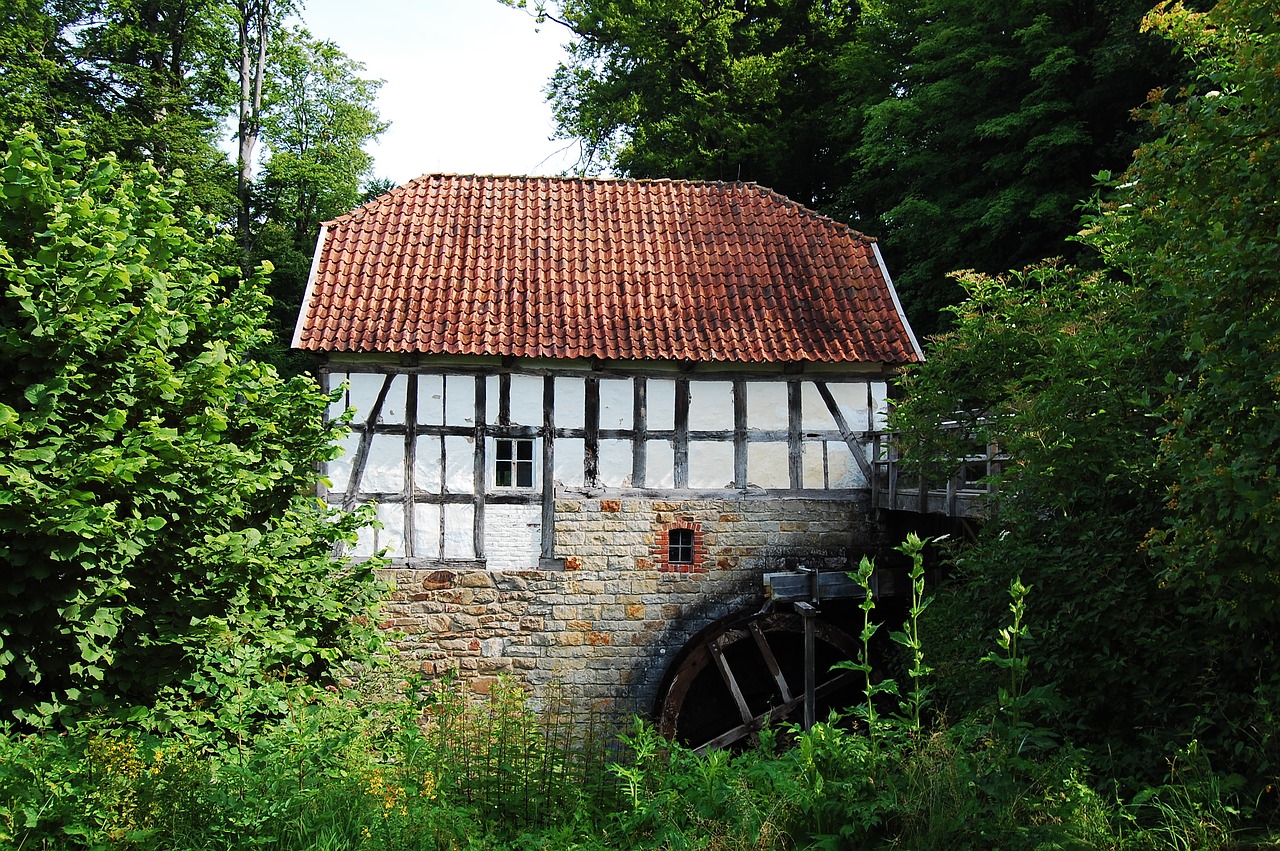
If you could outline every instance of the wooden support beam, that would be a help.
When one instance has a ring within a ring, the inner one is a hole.
[[[473,537],[474,557],[478,560],[484,559],[485,498],[487,487],[486,453],[487,381],[485,375],[475,376],[473,479]]]
[[[357,496],[364,473],[376,424],[395,375],[389,373],[385,378],[373,405],[364,422],[360,442],[352,462],[351,472],[342,505],[343,510],[349,512],[355,509]]]
[[[860,599],[865,595],[865,589],[845,571],[825,571],[816,573],[816,581],[811,573],[792,572],[767,573],[763,576],[767,596],[778,602],[810,601],[813,596],[813,582],[817,587],[817,600]],[[878,574],[872,574],[873,594],[878,594]]]
[[[864,477],[871,484],[873,477],[871,467],[866,457],[866,447],[850,428],[830,390],[825,381],[813,381],[814,385],[829,411],[844,441],[852,453],[856,462]]]
[[[585,430],[584,451],[584,481],[588,487],[599,486],[599,448],[600,410],[599,377],[592,376],[585,379],[584,394],[584,426]]]
[[[690,397],[689,379],[680,377],[675,384],[675,433],[673,442],[674,454],[674,486],[678,489],[688,488],[689,415]]]
[[[748,722],[752,719],[753,715],[743,695],[735,677],[727,661],[724,657],[723,650],[717,642],[712,642],[708,648],[713,660],[733,698],[743,722]]]
[[[750,630],[767,669],[775,681],[784,702],[789,702],[793,700],[793,696],[765,634],[758,622],[753,620],[749,625]]]
[[[743,379],[734,379],[733,384],[733,403],[734,425],[733,439],[734,445],[734,474],[733,485],[737,488],[746,488],[748,483],[748,449],[746,383]]]
[[[788,459],[789,487],[794,490],[802,488],[803,451],[802,436],[801,391],[800,380],[789,380],[787,384],[788,396]]]
[[[554,559],[554,523],[555,517],[554,494],[555,378],[550,375],[543,377],[543,419],[541,489],[541,528],[540,557],[545,562]]]
[[[644,488],[647,474],[647,444],[648,440],[647,421],[647,379],[643,376],[638,376],[633,379],[633,428],[632,487]]]

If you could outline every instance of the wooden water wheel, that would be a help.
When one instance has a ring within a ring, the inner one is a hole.
[[[660,731],[700,751],[729,747],[748,740],[767,724],[788,720],[798,721],[803,711],[805,685],[804,618],[793,612],[771,612],[727,619],[712,626],[693,638],[673,663],[660,692],[656,714]],[[814,671],[817,718],[824,718],[829,708],[846,708],[862,698],[863,676],[860,672],[831,669],[836,662],[855,658],[860,647],[854,638],[829,621],[814,619]]]

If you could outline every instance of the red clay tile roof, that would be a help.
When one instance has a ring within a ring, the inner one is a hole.
[[[693,182],[428,175],[324,225],[294,341],[295,347],[315,351],[461,354],[559,358],[642,359],[739,362],[869,362],[899,364],[920,360],[919,348],[900,309],[872,239],[757,185]]]

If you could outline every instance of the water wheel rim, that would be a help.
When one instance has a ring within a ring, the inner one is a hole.
[[[691,691],[710,668],[715,668],[729,693],[737,716],[727,729],[717,735],[686,743],[698,752],[731,746],[753,735],[768,724],[784,720],[803,705],[803,680],[793,673],[790,677],[778,660],[770,634],[796,636],[803,632],[803,619],[793,612],[773,612],[766,614],[734,619],[703,634],[674,662],[659,704],[657,718],[659,731],[670,738],[681,738],[680,727]],[[750,641],[777,688],[777,700],[765,709],[750,706],[726,657],[726,649]],[[830,622],[819,619],[815,623],[815,639],[845,658],[855,659],[862,647],[851,635]],[[854,671],[818,669],[815,694],[822,698],[854,684],[861,675]]]

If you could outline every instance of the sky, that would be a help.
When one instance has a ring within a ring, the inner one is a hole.
[[[555,125],[543,90],[563,55],[567,33],[555,23],[538,26],[528,13],[501,5],[497,0],[306,0],[302,18],[315,37],[333,41],[350,57],[365,64],[367,77],[384,80],[377,102],[378,112],[391,126],[370,150],[375,158],[374,175],[401,184],[423,174],[555,175],[574,164],[578,148],[567,140],[549,141]]]

